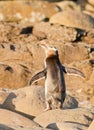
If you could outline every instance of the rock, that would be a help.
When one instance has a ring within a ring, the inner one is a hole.
[[[94,13],[86,10],[85,10],[82,12],[88,15],[89,15],[94,18]]]
[[[71,122],[59,122],[58,121],[57,126],[59,129],[60,130],[77,130],[81,129],[82,130],[86,130],[88,127],[82,124]]]
[[[45,107],[44,98],[43,100],[44,91],[43,93],[44,89],[43,90],[41,86],[32,86],[30,87],[31,86],[23,88],[16,90],[14,90],[16,91],[9,94],[9,95],[5,101],[2,106],[4,108],[11,109],[9,110],[15,111],[15,110],[26,114],[28,115],[35,116],[41,113],[41,111],[42,113]]]
[[[80,70],[84,73],[85,77],[85,79],[81,78],[82,77],[75,76],[71,76],[71,75],[66,77],[69,79],[68,81],[65,81],[69,83],[70,83],[70,85],[72,85],[72,87],[74,83],[75,85],[76,84],[77,87],[77,84],[79,84],[80,86],[81,82],[85,81],[84,80],[88,81],[86,80],[89,80],[92,73],[93,69],[88,60],[83,61],[85,60],[81,61],[83,62],[79,62],[79,61],[75,63],[71,63],[70,66],[73,66],[79,70]],[[76,78],[77,79],[79,80],[79,79],[81,80],[79,81],[80,83],[80,84],[78,83],[75,82]],[[73,80],[73,83],[73,84],[71,84],[72,83],[72,82],[69,82],[70,79],[71,80]],[[75,80],[72,79],[74,78]]]
[[[12,62],[8,63],[10,62],[2,62],[0,65],[0,70],[1,74],[0,79],[2,82],[0,82],[0,86],[4,86],[2,87],[6,88],[10,87],[8,88],[14,88],[12,87],[17,88],[22,87],[26,85],[28,81],[27,77],[30,78],[27,76],[30,76],[30,72],[31,73],[27,67],[26,68],[22,67],[24,66],[20,64],[18,65]],[[6,58],[8,56],[7,54]]]
[[[58,6],[63,10],[76,10],[80,11],[81,10],[79,4],[78,6],[75,2],[71,1],[60,1],[62,2],[57,2],[56,5]]]
[[[0,109],[0,117],[3,117],[1,118],[0,119],[0,128],[7,129],[8,127],[8,130],[19,129],[26,128],[26,130],[28,130],[28,128],[31,129],[29,128],[33,129],[34,127],[36,127],[34,128],[39,127],[39,125],[33,121],[29,119],[24,117],[24,116],[18,114],[5,109]]]
[[[6,92],[8,91],[1,88],[0,89],[0,108],[4,102],[7,98],[9,94],[9,92]]]
[[[87,36],[85,36],[83,40],[89,44],[92,44],[93,46],[94,42],[93,43],[94,39],[94,30],[92,28],[91,30],[87,32]]]
[[[17,1],[19,0],[16,1],[0,2],[0,6],[2,6],[2,8],[0,10],[0,21],[15,22],[21,21],[24,22],[36,22],[41,21],[47,17],[48,18],[57,12],[58,12],[58,9],[54,3],[49,3],[46,1],[36,1],[30,0],[32,1],[28,1],[22,0],[24,1]],[[50,9],[48,12],[48,8]],[[12,13],[11,11],[12,9]]]
[[[87,85],[85,85],[85,86],[82,90],[82,91],[84,94],[85,95],[86,95],[87,100],[90,102],[92,103],[90,104],[94,104],[93,101],[94,103],[94,89],[93,80],[94,74],[94,70],[93,70],[91,75],[90,76],[89,80],[87,81]],[[93,106],[94,106],[94,105],[91,105]]]
[[[43,69],[44,64],[45,52],[44,54],[43,49],[37,46],[43,42],[49,44],[47,45],[55,46],[58,48],[60,57],[61,63],[68,64],[72,62],[82,61],[88,58],[89,58],[88,51],[83,42],[79,43],[81,44],[76,43],[75,41],[81,37],[83,36],[84,41],[89,42],[87,41],[91,41],[93,44],[93,39],[92,34],[93,36],[93,31],[89,31],[84,37],[84,31],[78,30],[74,28],[67,27],[58,25],[57,24],[51,25],[50,23],[40,22],[42,23],[37,23],[33,25],[27,26],[26,24],[24,25],[19,23],[19,24],[8,23],[0,24],[1,29],[0,34],[0,53],[3,55],[0,55],[0,62],[1,60],[0,69],[1,74],[0,79],[0,87],[10,88],[14,88],[12,89],[23,87],[27,85],[29,79],[36,73],[42,69]],[[75,42],[74,46],[71,42]],[[6,42],[3,42],[5,38]],[[74,56],[75,53],[75,58]],[[38,84],[41,85],[43,84]]]
[[[88,129],[89,130],[93,130],[94,128],[94,120],[93,120]]]
[[[57,124],[57,122],[63,122],[63,121],[71,123],[71,122],[76,124],[80,124],[83,125],[83,124],[88,126],[91,122],[94,117],[94,113],[90,112],[91,111],[83,108],[78,108],[76,109],[61,110],[57,109],[48,111],[41,114],[34,119],[34,121],[40,124],[41,126],[46,127],[50,124],[55,123]]]
[[[48,129],[40,127],[40,125],[39,125],[30,119],[29,119],[25,117],[24,117],[22,113],[18,114],[14,112],[4,109],[0,109],[0,117],[3,117],[1,118],[0,119],[0,130],[6,130],[4,129],[11,130],[51,130],[53,129]]]
[[[89,55],[88,54],[88,49],[84,47],[86,46],[79,44],[81,45],[74,46],[69,44],[65,44],[63,47],[64,52],[63,61],[65,63],[69,64],[75,61],[77,62],[78,61],[82,61],[86,59],[86,57],[87,59]],[[75,58],[74,56],[75,53]],[[81,55],[78,55],[79,54]]]
[[[94,19],[94,1],[92,0],[88,0],[88,2],[85,6],[85,11],[83,12],[93,17]]]
[[[81,12],[77,11],[69,10],[65,10],[67,11],[63,11],[58,13],[54,15],[50,18],[50,23],[57,23],[61,25],[64,25],[70,27],[74,27],[82,29],[89,29],[94,27],[94,19],[88,15],[85,14]],[[78,18],[79,16],[79,20]]]
[[[62,26],[55,24],[56,25],[52,25],[49,23],[40,22],[42,23],[35,24],[33,29],[33,33],[32,31],[33,35],[35,35],[39,40],[41,38],[41,39],[45,39],[46,38],[50,40],[59,41],[65,42],[70,41],[68,42],[73,41],[75,41],[77,36],[77,30],[73,28],[70,28]],[[42,36],[42,38],[41,37]]]
[[[3,102],[1,106],[4,108],[11,109],[9,110],[21,112],[28,115],[35,116],[39,115],[39,114],[43,113],[43,111],[45,108],[45,102],[44,91],[44,87],[40,86],[38,86],[32,85],[34,86],[29,87],[31,86],[23,88],[16,90],[13,91],[9,93],[9,94]],[[63,105],[64,109],[71,109],[76,108],[78,107],[78,103],[76,99],[69,95],[67,95],[65,101]]]
[[[88,0],[89,3],[94,6],[94,1],[92,0]]]
[[[87,3],[85,8],[87,11],[94,12],[94,7],[92,5],[88,4]]]

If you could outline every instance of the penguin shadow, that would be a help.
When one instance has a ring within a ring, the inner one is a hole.
[[[48,129],[59,130],[59,129],[56,123],[52,123],[47,126]]]
[[[14,104],[13,103],[13,99],[14,99],[18,96],[14,93],[13,92],[9,93],[9,94],[2,104],[0,104],[0,108],[9,110],[16,113],[21,115],[29,119],[33,120],[35,117],[36,116],[32,116],[23,112],[16,110],[16,108]]]
[[[89,127],[89,125],[76,122],[70,121],[64,121],[64,123],[68,124],[72,124],[76,126],[78,125],[82,126]],[[47,128],[59,130],[59,129],[56,123],[52,123],[48,125]],[[83,130],[79,128],[77,128],[80,130]]]

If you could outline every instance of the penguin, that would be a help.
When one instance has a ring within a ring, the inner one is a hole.
[[[41,46],[43,48],[44,48],[46,55],[45,62],[44,60],[45,64],[45,68],[43,70],[36,74],[30,79],[29,84],[30,85],[31,85],[38,80],[42,78],[45,78],[45,97],[46,109],[44,111],[50,110],[53,109],[63,108],[63,104],[66,96],[66,86],[65,82],[64,73],[67,74],[72,74],[83,77],[84,78],[85,78],[84,74],[80,71],[74,68],[66,67],[62,65],[59,58],[58,49],[55,47],[51,47],[46,44],[42,43],[44,44],[38,45]]]

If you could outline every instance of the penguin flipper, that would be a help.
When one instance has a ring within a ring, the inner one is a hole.
[[[79,70],[75,68],[68,67],[62,66],[63,70],[66,74],[71,75],[79,76],[83,78],[85,78],[84,72],[83,74],[80,70]]]
[[[32,77],[28,83],[28,85],[30,85],[44,77],[45,78],[47,70],[46,67],[45,69],[39,72]]]

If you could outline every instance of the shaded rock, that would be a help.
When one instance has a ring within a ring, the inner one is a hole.
[[[28,26],[28,27],[22,29],[20,33],[21,34],[32,34],[33,27],[32,26]]]
[[[3,124],[0,124],[0,130],[6,130],[4,129],[11,130],[15,130]]]
[[[45,108],[45,100],[44,91],[44,87],[40,86],[38,86],[32,85],[34,86],[22,88],[17,90],[12,91],[14,92],[9,93],[9,94],[3,102],[1,106],[4,108],[10,109],[10,110],[24,113],[24,114],[36,116],[42,113],[43,113],[43,111]],[[71,96],[67,95],[65,101],[63,105],[64,109],[70,108],[71,109],[76,108],[78,107],[78,103],[76,99]]]
[[[90,62],[91,66],[94,66],[94,60],[92,59],[88,62]]]
[[[65,121],[68,122],[72,122],[80,124],[89,125],[94,117],[94,113],[93,115],[90,111],[83,108],[79,108],[75,109],[62,110],[56,109],[58,110],[51,110],[43,113],[38,116],[33,120],[38,123],[44,127],[48,126],[49,124],[54,123]]]
[[[0,88],[0,108],[1,108],[3,103],[4,103],[8,96],[10,92],[5,89]]]
[[[3,124],[0,124],[0,130],[53,130],[51,129],[43,128],[39,127],[35,127],[33,128],[20,126],[14,125],[9,125],[9,127]]]
[[[78,11],[68,10],[67,11],[63,11],[58,13],[54,15],[50,18],[50,23],[57,23],[61,25],[65,25],[70,27],[74,27],[84,29],[89,29],[94,27],[94,19],[91,17],[90,16]],[[79,20],[78,18],[79,16]]]
[[[73,109],[78,107],[78,101],[73,97],[67,94],[64,102],[63,107],[65,109]]]
[[[70,123],[66,122],[64,123],[57,123],[58,128],[61,130],[64,130],[62,129],[67,130],[81,130],[79,129],[83,130],[86,130],[88,128],[87,125],[82,124],[73,122],[68,122]]]

